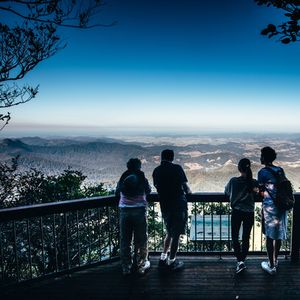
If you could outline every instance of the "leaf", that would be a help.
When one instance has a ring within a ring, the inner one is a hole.
[[[266,28],[261,31],[261,35],[268,35],[269,34],[269,30]]]
[[[272,24],[268,24],[268,26],[267,27],[270,32],[272,32],[276,31],[276,26]]]
[[[289,44],[291,41],[291,39],[289,38],[285,38],[281,40],[281,43],[285,44]]]

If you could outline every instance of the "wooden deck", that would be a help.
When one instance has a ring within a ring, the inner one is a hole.
[[[293,299],[300,299],[300,265],[281,258],[278,272],[276,276],[270,276],[260,269],[260,263],[265,257],[251,257],[246,261],[247,268],[242,275],[234,275],[235,261],[231,256],[220,258],[216,256],[188,256],[180,257],[185,263],[185,268],[180,272],[168,274],[161,274],[157,269],[158,256],[151,256],[150,260],[152,264],[150,271],[144,277],[133,276],[123,277],[120,271],[120,262],[115,262],[95,267],[66,276],[23,284],[0,290],[0,300],[9,299],[56,299],[79,299],[83,300],[92,299],[177,299],[282,299],[286,300]]]

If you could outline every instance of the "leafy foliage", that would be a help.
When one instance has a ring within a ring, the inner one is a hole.
[[[268,36],[268,38],[278,37],[279,41],[284,44],[288,44],[291,42],[295,42],[300,40],[300,28],[299,24],[300,16],[300,1],[296,0],[254,0],[259,5],[265,5],[269,7],[274,7],[282,10],[286,12],[284,15],[288,18],[288,20],[279,25],[269,24],[266,28],[261,31],[261,34]]]
[[[119,250],[118,211],[116,207],[100,207],[95,209],[85,209],[66,213],[54,214],[12,222],[0,223],[0,243],[3,280],[16,280],[17,273],[23,279],[27,279],[93,262],[110,257],[116,256]],[[102,183],[94,186],[84,186],[83,182],[86,178],[81,172],[69,169],[56,176],[48,176],[34,169],[22,174],[17,172],[18,156],[8,164],[0,163],[0,208],[6,208],[24,205],[31,205],[86,197],[107,195],[111,192],[106,190]]]
[[[17,105],[28,102],[36,96],[38,92],[38,86],[22,85],[18,85],[17,82],[22,79],[31,71],[38,66],[40,62],[54,55],[66,46],[61,40],[61,35],[57,33],[59,27],[79,28],[84,29],[96,26],[112,26],[93,22],[92,17],[99,13],[99,9],[102,5],[102,0],[38,0],[34,1],[30,0],[17,0],[13,1],[1,1],[0,6],[1,17],[0,28],[0,109],[8,108]],[[9,112],[0,114],[0,130],[9,122],[10,118]]]
[[[18,157],[12,159],[11,163],[0,163],[0,208],[6,208],[24,205],[30,205],[67,200],[75,199],[87,197],[107,195],[109,192],[104,187],[103,183],[93,186],[84,186],[83,183],[86,177],[79,171],[69,169],[56,176],[47,176],[41,172],[34,169],[21,174],[16,172],[18,164]]]
[[[8,202],[8,203],[13,201],[13,197],[14,191],[16,184],[16,176],[15,172],[17,168],[18,164],[18,157],[16,157],[12,159],[11,164],[5,163],[0,163],[0,208],[2,208],[6,207],[6,203]]]

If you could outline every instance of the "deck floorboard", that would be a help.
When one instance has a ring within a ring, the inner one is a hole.
[[[180,257],[186,265],[182,271],[174,273],[160,273],[157,266],[158,262],[158,256],[151,256],[150,260],[152,264],[150,271],[143,277],[132,275],[124,278],[121,273],[120,262],[115,262],[95,267],[56,278],[39,281],[7,288],[0,292],[0,299],[50,299],[75,300],[80,299],[84,300],[93,299],[139,299],[143,300],[152,299],[158,300],[167,299],[282,299],[286,300],[293,299],[300,299],[300,264],[292,264],[289,260],[281,258],[278,273],[274,276],[267,275],[261,268],[260,264],[263,259],[262,257],[251,257],[246,261],[247,268],[242,274],[236,275],[234,271],[235,267],[235,260],[231,257],[220,258],[215,256],[186,256]]]

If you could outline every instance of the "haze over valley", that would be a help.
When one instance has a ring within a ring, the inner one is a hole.
[[[252,162],[253,174],[255,178],[261,166],[259,161],[260,149],[267,145],[273,147],[278,153],[276,164],[283,167],[287,175],[292,182],[296,191],[299,191],[300,183],[300,134],[292,134],[288,135],[280,134],[265,135],[259,134],[214,134],[212,135],[172,135],[166,136],[134,135],[97,138],[88,137],[56,138],[24,137],[20,138],[8,138],[0,140],[0,161],[8,161],[13,157],[19,154],[19,171],[23,172],[34,168],[46,174],[58,174],[68,168],[82,171],[87,177],[85,184],[90,184],[102,182],[109,188],[114,188],[121,174],[126,168],[126,163],[131,156],[141,158],[146,176],[152,185],[152,171],[160,162],[160,152],[167,147],[175,151],[175,163],[181,164],[185,170],[193,192],[222,192],[225,185],[232,176],[238,176],[237,163],[241,157],[248,157]]]

